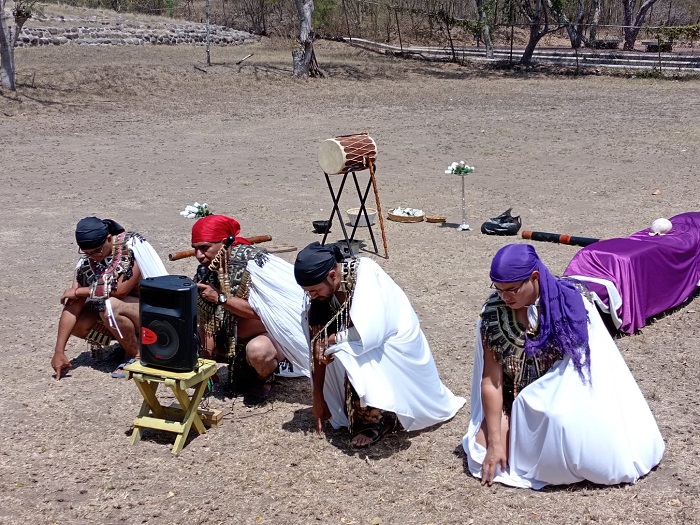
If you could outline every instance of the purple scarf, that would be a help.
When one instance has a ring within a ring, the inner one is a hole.
[[[491,266],[490,277],[493,283],[512,283],[528,279],[534,270],[539,271],[540,298],[539,309],[540,323],[538,335],[526,337],[524,350],[526,354],[532,356],[553,346],[563,354],[570,357],[579,375],[584,379],[583,370],[590,367],[590,349],[588,343],[587,312],[580,293],[575,287],[573,282],[556,278],[541,261],[532,246],[527,244],[510,244],[501,248],[494,257]]]

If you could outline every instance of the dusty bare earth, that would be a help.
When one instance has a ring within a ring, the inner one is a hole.
[[[325,41],[316,50],[326,80],[292,81],[289,44],[268,41],[248,46],[212,49],[213,66],[203,73],[203,47],[38,48],[17,50],[20,94],[0,93],[0,178],[4,202],[0,230],[3,285],[0,294],[3,379],[0,449],[0,523],[468,524],[575,523],[691,523],[700,509],[700,446],[697,377],[700,366],[700,314],[697,300],[618,343],[659,424],[668,449],[660,466],[634,486],[600,487],[585,484],[536,492],[502,487],[484,488],[466,472],[460,441],[468,423],[469,404],[449,423],[420,433],[394,435],[366,453],[350,450],[346,432],[331,432],[323,439],[311,434],[310,388],[304,380],[284,380],[275,387],[274,403],[263,409],[249,409],[217,387],[208,404],[226,412],[224,425],[191,439],[179,457],[171,456],[172,435],[153,433],[131,448],[128,437],[142,398],[132,382],[109,378],[116,361],[94,361],[81,341],[70,342],[71,374],[57,383],[50,368],[61,292],[70,282],[76,255],[74,224],[85,215],[111,217],[144,234],[164,259],[170,251],[187,247],[191,222],[177,213],[196,199],[239,219],[246,234],[272,234],[274,242],[303,246],[316,239],[310,222],[330,215],[330,196],[315,156],[322,139],[368,129],[378,144],[377,174],[382,207],[411,206],[460,222],[461,204],[459,178],[442,173],[453,160],[464,160],[478,168],[468,180],[468,220],[474,226],[512,206],[523,217],[524,228],[596,237],[623,236],[648,226],[653,219],[698,209],[700,154],[699,82],[493,73],[451,65],[435,65],[371,55]],[[488,290],[488,267],[492,254],[508,240],[436,225],[386,222],[390,259],[378,261],[404,288],[418,312],[446,385],[469,399],[474,322]],[[538,243],[538,252],[555,272],[562,272],[578,247]],[[194,260],[165,264],[170,272],[193,275]],[[357,204],[349,192],[343,209]],[[255,55],[237,67],[235,62],[251,52]]]

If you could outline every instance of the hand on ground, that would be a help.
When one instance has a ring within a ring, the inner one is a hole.
[[[55,353],[51,361],[51,365],[55,372],[56,380],[60,380],[63,374],[67,372],[72,366],[64,353]]]
[[[324,422],[331,417],[330,411],[327,404],[324,399],[314,399],[313,406],[313,414],[315,422],[315,427],[317,434],[322,434],[323,430]]]
[[[481,484],[491,486],[497,471],[497,467],[500,466],[501,471],[505,471],[507,464],[507,457],[505,449],[501,444],[497,446],[489,446],[484,460],[482,466],[482,477]]]

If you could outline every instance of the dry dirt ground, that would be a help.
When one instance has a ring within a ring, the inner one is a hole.
[[[460,442],[468,424],[469,404],[450,422],[419,433],[393,435],[365,453],[349,449],[347,433],[330,431],[323,439],[311,433],[310,387],[305,380],[280,381],[271,406],[252,410],[217,387],[208,404],[226,412],[223,426],[191,439],[178,457],[171,456],[172,434],[151,433],[133,447],[128,436],[142,400],[133,382],[109,378],[115,361],[95,361],[79,340],[68,344],[73,370],[59,383],[52,378],[50,363],[63,289],[69,285],[77,255],[73,234],[76,221],[90,214],[112,218],[146,235],[161,256],[188,246],[191,223],[178,212],[196,200],[241,220],[244,234],[271,234],[274,242],[303,246],[316,239],[310,221],[329,217],[331,199],[316,157],[322,139],[368,129],[378,144],[377,175],[382,208],[411,205],[459,222],[461,211],[460,179],[443,173],[450,162],[463,159],[477,168],[468,181],[468,220],[474,226],[512,206],[528,229],[597,237],[623,236],[648,226],[654,218],[698,209],[700,154],[700,83],[683,81],[493,73],[448,64],[434,65],[368,54],[324,41],[316,49],[326,79],[302,81],[290,79],[291,59],[288,43],[264,41],[256,45],[212,49],[213,66],[202,73],[203,47],[38,48],[17,50],[20,92],[0,95],[0,178],[5,205],[0,222],[2,285],[0,296],[4,392],[0,410],[4,430],[0,438],[0,523],[470,524],[573,523],[691,523],[700,509],[700,446],[697,377],[700,366],[700,316],[698,300],[617,343],[658,420],[667,448],[660,466],[634,486],[600,487],[584,484],[535,492],[496,486],[486,489],[467,473]],[[468,399],[478,308],[488,293],[490,257],[509,240],[432,224],[386,223],[390,258],[377,260],[403,287],[418,312],[445,384]],[[540,243],[535,247],[553,271],[561,272],[579,247]],[[194,274],[192,259],[165,263],[170,273]],[[357,204],[348,190],[342,209]],[[239,66],[234,63],[250,53],[254,55]]]

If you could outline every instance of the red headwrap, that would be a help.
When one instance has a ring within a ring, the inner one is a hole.
[[[216,243],[221,242],[231,235],[236,237],[235,244],[251,244],[246,238],[239,237],[240,229],[240,225],[238,221],[232,218],[221,215],[210,215],[201,218],[192,226],[191,244],[206,242]]]

